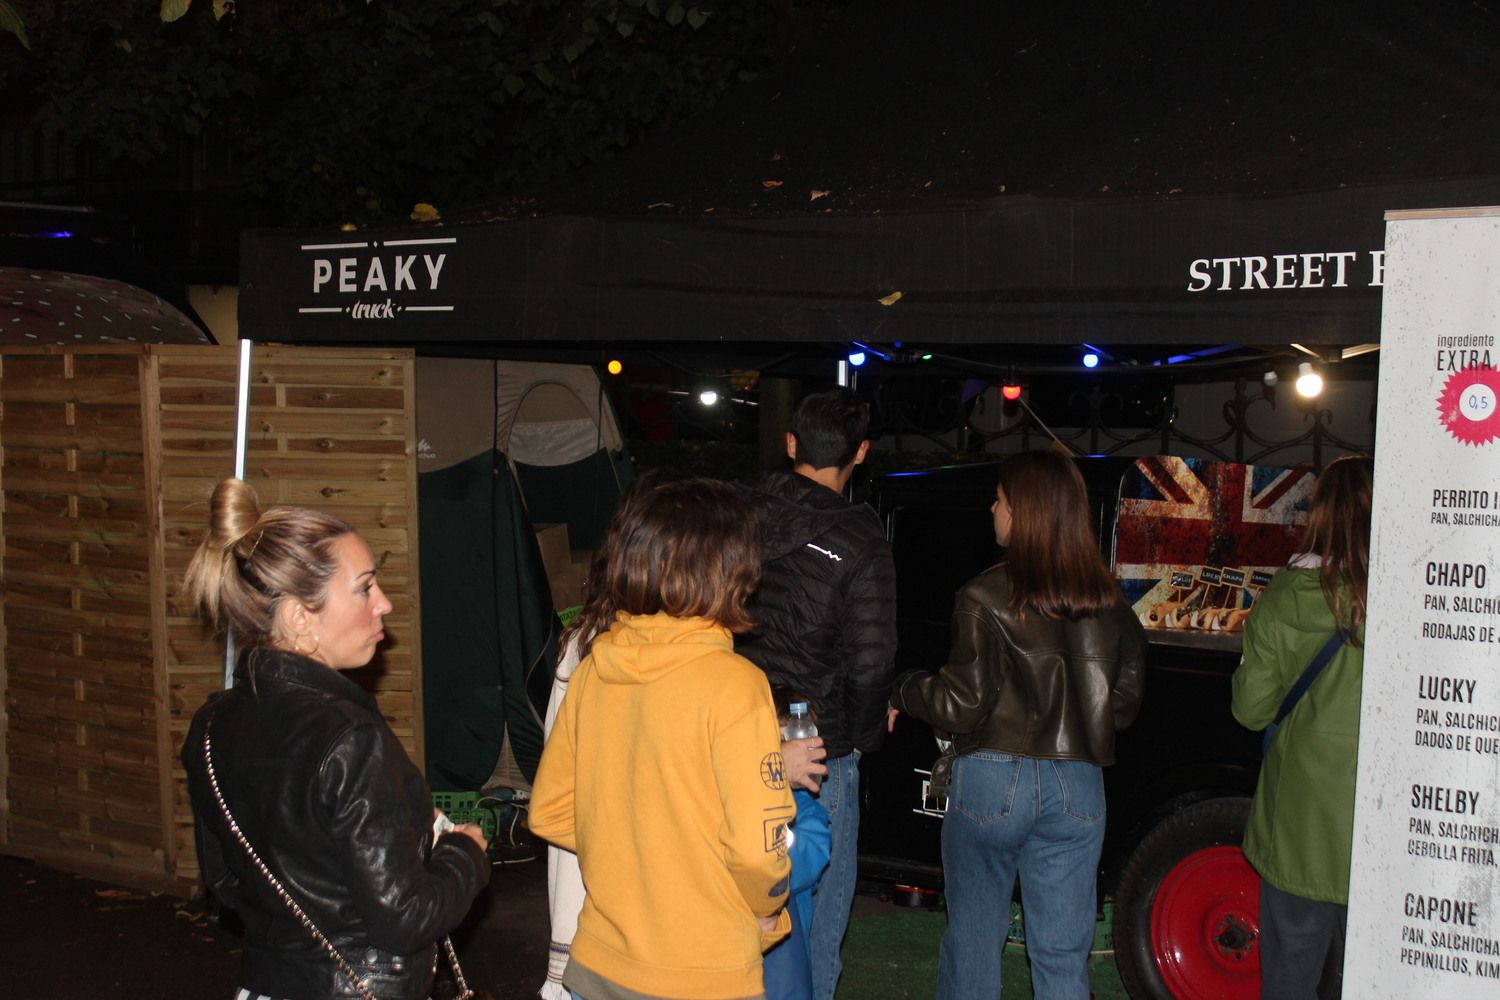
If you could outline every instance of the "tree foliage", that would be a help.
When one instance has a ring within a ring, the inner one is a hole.
[[[242,0],[238,3],[99,3],[95,0],[0,0],[0,14],[17,14],[31,47],[0,42],[0,86],[43,127],[116,163],[154,164],[195,138],[233,167],[229,187],[291,225],[351,221],[402,213],[418,200],[449,208],[520,191],[605,155],[708,105],[730,84],[764,64],[793,7],[789,0],[754,0],[709,6],[670,0],[426,0],[410,3],[358,0]]]
[[[24,23],[20,16],[7,0],[0,0],[0,33],[7,33],[14,36],[23,47],[29,48],[29,42]]]

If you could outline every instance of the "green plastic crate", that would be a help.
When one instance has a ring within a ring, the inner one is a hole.
[[[493,840],[499,831],[506,803],[496,798],[486,796],[482,800],[480,792],[432,792],[433,804],[445,813],[454,824],[475,823],[481,827],[487,840]]]

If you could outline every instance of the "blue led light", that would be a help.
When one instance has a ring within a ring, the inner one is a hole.
[[[1085,368],[1093,369],[1098,366],[1100,360],[1097,354],[1091,352],[1083,354],[1082,363]]]
[[[856,351],[850,353],[847,358],[849,364],[854,367],[859,367],[865,364],[867,357],[866,353],[862,351]]]

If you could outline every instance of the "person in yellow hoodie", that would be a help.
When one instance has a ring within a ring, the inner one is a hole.
[[[744,605],[759,581],[760,561],[757,519],[736,490],[715,480],[642,478],[609,527],[603,577],[590,585],[607,588],[617,614],[611,628],[595,637],[574,674],[537,772],[530,810],[532,832],[577,854],[587,891],[562,983],[580,1000],[752,1000],[763,997],[761,954],[788,932],[786,824],[795,816],[772,698],[763,672],[733,652],[732,633],[751,625]]]

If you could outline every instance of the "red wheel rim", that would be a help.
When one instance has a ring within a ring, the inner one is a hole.
[[[1157,892],[1151,909],[1150,930],[1154,961],[1166,986],[1178,1000],[1256,1000],[1260,994],[1260,971],[1258,955],[1258,904],[1259,880],[1238,847],[1221,846],[1195,851],[1169,870]]]

